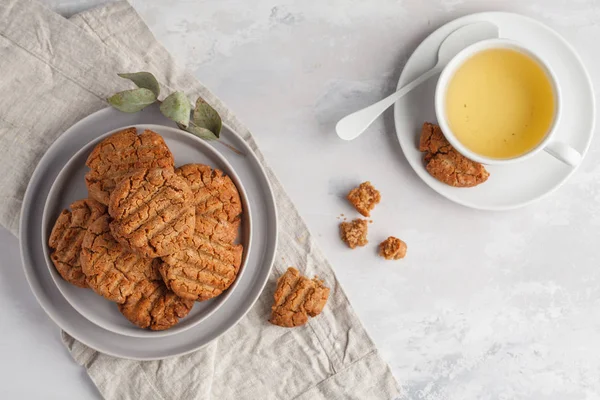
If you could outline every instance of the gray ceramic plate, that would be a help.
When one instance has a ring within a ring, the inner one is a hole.
[[[239,238],[244,247],[244,256],[238,278],[230,288],[217,298],[202,302],[196,302],[189,315],[172,328],[162,331],[153,331],[139,328],[128,321],[118,310],[117,305],[95,294],[92,290],[79,288],[64,281],[53,266],[47,241],[55,221],[62,210],[69,207],[71,202],[88,197],[84,178],[89,169],[84,165],[92,150],[100,141],[125,127],[119,128],[97,138],[90,142],[74,155],[64,167],[55,180],[47,196],[42,219],[42,241],[45,245],[46,262],[51,275],[62,294],[77,311],[94,323],[108,330],[128,336],[143,337],[168,336],[190,328],[208,317],[222,305],[234,290],[245,269],[245,263],[251,251],[251,209],[244,187],[229,162],[205,141],[178,129],[157,125],[136,125],[139,133],[146,129],[153,130],[162,136],[173,154],[177,166],[189,163],[202,163],[221,170],[231,177],[240,192],[244,213]]]
[[[72,336],[89,346],[104,353],[119,357],[144,360],[158,359],[192,352],[207,344],[235,325],[251,308],[264,288],[274,259],[277,242],[277,219],[274,197],[268,179],[257,158],[242,138],[224,125],[221,140],[245,152],[244,156],[237,155],[217,142],[209,142],[231,165],[236,172],[246,191],[250,203],[252,248],[246,257],[244,272],[237,280],[236,287],[214,312],[195,325],[174,335],[155,337],[131,337],[104,329],[83,316],[66,300],[57,287],[46,264],[45,240],[42,240],[43,222],[43,211],[50,189],[59,173],[73,156],[90,142],[102,135],[121,127],[144,124],[153,124],[173,127],[172,123],[161,115],[157,107],[153,106],[137,114],[125,114],[109,108],[98,111],[75,124],[54,142],[40,161],[31,179],[24,198],[20,224],[20,246],[25,273],[34,294],[45,311],[59,326]],[[178,164],[188,161],[177,160]]]

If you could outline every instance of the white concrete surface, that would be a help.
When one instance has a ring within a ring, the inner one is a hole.
[[[338,118],[391,92],[408,56],[425,36],[441,24],[461,15],[484,10],[512,11],[535,17],[563,34],[580,53],[595,82],[599,77],[600,2],[581,0],[496,1],[492,0],[382,0],[362,1],[241,0],[185,1],[140,0],[132,2],[159,40],[250,127],[267,158],[329,258],[354,307],[389,364],[407,399],[600,399],[600,270],[597,250],[600,233],[600,145],[597,138],[579,171],[557,193],[527,208],[503,213],[480,212],[460,207],[440,197],[419,180],[403,158],[397,142],[390,112],[355,142],[338,141],[332,129]],[[77,367],[60,343],[59,332],[37,304],[21,271],[17,240],[4,231],[0,233],[0,302],[3,312],[0,324],[0,398],[82,399],[100,396],[81,368]],[[338,215],[355,216],[342,197],[349,187],[368,178],[382,191],[383,201],[374,212],[370,236],[372,246],[350,252],[337,238]],[[396,235],[408,242],[408,257],[400,262],[384,262],[375,256],[375,243],[389,235]],[[66,16],[103,1],[44,0],[49,6]]]

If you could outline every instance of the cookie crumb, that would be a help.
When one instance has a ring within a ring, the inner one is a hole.
[[[387,260],[397,260],[405,257],[407,251],[407,247],[406,243],[396,237],[390,236],[384,241],[379,245],[379,255],[383,257]]]
[[[273,324],[283,327],[294,327],[303,325],[308,321],[308,317],[314,317],[320,314],[324,307],[328,299],[330,289],[324,286],[323,281],[316,277],[312,279],[302,276],[294,267],[289,267],[287,271],[278,279],[276,289],[274,295],[274,300],[271,317],[269,321]]]
[[[359,213],[366,217],[370,217],[370,211],[374,209],[375,205],[379,203],[381,199],[380,192],[374,188],[374,186],[368,181],[362,183],[357,187],[353,189],[348,193],[347,198],[349,201],[356,209]]]
[[[368,228],[368,224],[366,220],[362,219],[356,219],[350,222],[342,222],[340,225],[340,235],[342,240],[352,249],[356,248],[358,246],[364,246],[368,243],[367,236]]]

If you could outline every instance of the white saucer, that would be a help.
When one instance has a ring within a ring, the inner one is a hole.
[[[533,49],[551,65],[556,75],[563,99],[564,110],[558,125],[557,140],[567,143],[585,156],[593,136],[595,124],[595,100],[590,78],[581,60],[575,51],[564,39],[551,29],[537,21],[520,15],[501,12],[487,12],[462,17],[443,26],[426,38],[413,53],[405,66],[398,83],[398,89],[433,67],[436,61],[438,48],[447,35],[459,27],[473,22],[488,21],[498,25],[501,38],[513,39]],[[503,166],[486,166],[491,175],[488,181],[474,188],[454,188],[444,184],[431,177],[424,167],[422,154],[418,149],[418,139],[423,121],[435,122],[434,93],[437,79],[433,78],[400,100],[395,104],[394,115],[397,134],[401,147],[408,161],[420,178],[433,189],[450,200],[468,207],[489,210],[505,210],[524,206],[542,198],[557,189],[571,176],[575,169],[563,164],[544,152],[520,163]]]

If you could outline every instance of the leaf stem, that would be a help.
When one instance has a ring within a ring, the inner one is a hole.
[[[245,153],[244,153],[233,146],[217,138],[216,141],[222,145],[228,148],[235,153],[242,156],[245,156]],[[163,102],[157,98],[155,102],[159,104],[159,106]],[[190,118],[189,125],[192,125],[197,126]],[[180,128],[179,129],[181,130],[188,133],[190,133]]]
[[[224,142],[219,139],[216,140],[216,141],[225,146],[237,154],[243,156],[245,156],[245,153],[242,152],[236,148],[229,144]]]

